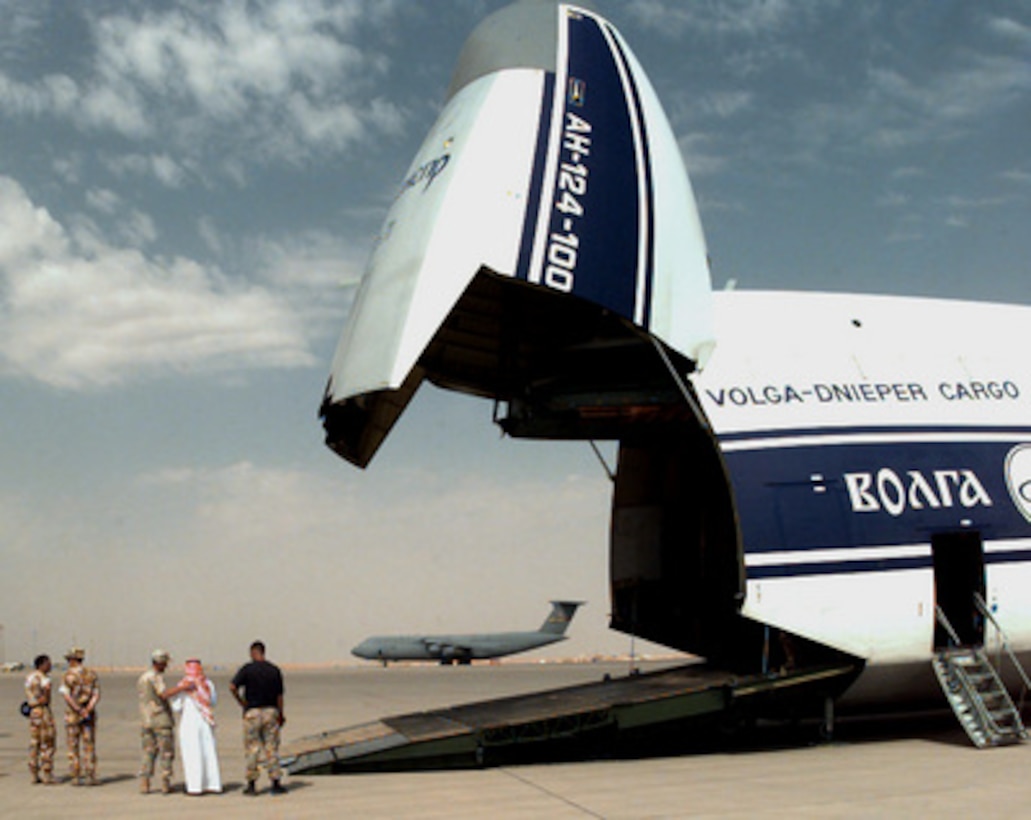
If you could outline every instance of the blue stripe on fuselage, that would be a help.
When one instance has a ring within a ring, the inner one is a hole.
[[[1006,457],[1013,447],[1031,441],[1031,429],[984,428],[976,432],[951,430],[957,440],[938,440],[927,436],[929,429],[894,428],[892,442],[876,441],[888,431],[880,428],[850,431],[819,429],[720,437],[722,442],[735,442],[723,452],[735,494],[746,561],[748,555],[833,549],[839,554],[842,547],[891,547],[895,545],[929,543],[933,534],[967,529],[979,532],[986,542],[1025,538],[1031,546],[1031,525],[1013,503],[1005,476]],[[747,567],[748,578],[879,571],[931,566],[930,552],[926,557],[902,556],[857,560],[838,557],[832,561],[768,563]],[[986,563],[1031,561],[1031,552],[1014,551],[986,554]],[[773,446],[774,438],[791,439],[791,445]],[[798,444],[808,438],[820,446]],[[935,434],[947,432],[944,428],[933,428]]]

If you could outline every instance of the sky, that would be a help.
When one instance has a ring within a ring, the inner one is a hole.
[[[0,342],[0,650],[9,661],[82,644],[96,665],[144,664],[154,646],[224,664],[244,660],[251,639],[264,638],[272,659],[287,663],[346,661],[350,647],[372,633],[536,628],[554,597],[588,600],[555,656],[627,652],[630,639],[607,630],[609,478],[589,446],[505,440],[491,422],[491,404],[425,387],[368,468],[358,471],[324,448],[317,412],[338,336],[386,209],[441,105],[460,46],[478,20],[504,4],[493,0],[213,0],[178,2],[0,0]],[[640,0],[594,4],[619,28],[648,73],[670,117],[695,188],[718,286],[873,292],[1031,303],[1031,0],[930,1]]]

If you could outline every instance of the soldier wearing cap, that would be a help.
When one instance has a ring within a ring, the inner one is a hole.
[[[183,683],[167,689],[162,676],[170,660],[169,652],[157,648],[151,655],[151,668],[144,672],[137,681],[137,688],[141,718],[141,742],[142,752],[140,773],[140,791],[144,794],[149,793],[157,756],[161,759],[162,794],[170,794],[175,752],[174,733],[174,721],[170,699],[189,687]]]
[[[51,682],[49,675],[52,665],[48,655],[39,655],[34,662],[34,670],[28,677],[25,685],[26,701],[30,709],[29,715],[30,725],[30,741],[28,766],[33,783],[53,784],[53,761],[56,742],[56,729],[51,709]]]
[[[68,665],[59,690],[66,703],[65,718],[69,762],[70,782],[74,785],[95,785],[99,782],[96,776],[97,759],[96,754],[96,707],[100,697],[99,681],[95,672],[83,665],[85,650],[75,646],[65,654]]]

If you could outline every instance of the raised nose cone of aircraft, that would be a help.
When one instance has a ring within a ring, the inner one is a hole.
[[[556,68],[556,48],[558,23],[557,10],[558,0],[518,0],[484,19],[467,39],[460,54],[447,95],[447,100],[475,79],[499,70],[515,68],[535,68],[553,72]],[[582,8],[592,9],[594,4],[589,1],[576,4]]]

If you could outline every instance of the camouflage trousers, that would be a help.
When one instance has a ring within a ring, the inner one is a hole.
[[[278,751],[280,738],[279,710],[273,707],[246,709],[243,720],[246,767],[245,777],[248,782],[256,781],[259,774],[259,760],[263,760],[270,779],[277,780],[283,775],[279,765]]]
[[[48,778],[52,774],[56,742],[56,727],[50,707],[42,706],[32,708],[29,722],[30,736],[28,766],[31,775],[35,778],[41,774]]]
[[[156,758],[160,758],[161,777],[165,780],[171,780],[173,775],[173,766],[175,755],[175,746],[173,730],[170,726],[163,728],[141,728],[141,744],[142,752],[139,776],[143,778],[150,778],[154,774]]]
[[[97,765],[96,744],[96,720],[95,716],[88,721],[66,724],[66,735],[68,751],[69,773],[72,778],[87,777],[95,777]]]

